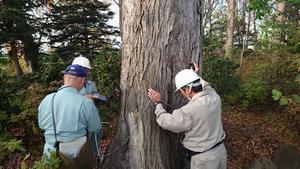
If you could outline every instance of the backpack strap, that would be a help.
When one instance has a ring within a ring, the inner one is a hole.
[[[52,100],[51,104],[52,104],[51,108],[52,118],[54,130],[54,134],[55,138],[54,146],[56,150],[56,153],[60,152],[59,151],[59,142],[57,141],[56,126],[54,112],[54,99],[57,93],[58,92],[55,92],[52,98]]]

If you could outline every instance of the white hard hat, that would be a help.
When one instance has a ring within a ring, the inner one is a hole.
[[[185,69],[181,71],[175,76],[175,79],[176,91],[185,86],[191,83],[196,80],[200,79],[200,78],[193,70],[189,69]]]
[[[75,58],[74,59],[72,63],[72,65],[75,65],[76,64],[89,69],[92,69],[90,65],[89,59],[85,58],[87,57],[80,56]]]

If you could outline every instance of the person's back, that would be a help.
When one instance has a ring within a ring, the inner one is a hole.
[[[225,137],[222,125],[221,116],[221,100],[219,96],[214,89],[208,85],[203,87],[203,91],[199,92],[194,96],[192,98],[189,103],[181,108],[182,111],[190,115],[192,120],[193,120],[191,130],[185,132],[185,136],[183,141],[183,145],[187,148],[198,152],[202,152],[212,147],[217,143],[222,141]]]
[[[65,86],[60,89],[55,96],[54,101],[54,107],[55,119],[57,134],[56,132],[58,141],[63,142],[69,142],[80,138],[86,135],[88,131],[93,132],[97,132],[101,129],[101,125],[100,120],[98,115],[92,114],[92,112],[97,112],[96,108],[92,101],[81,95],[73,87]],[[55,149],[53,145],[55,141],[54,135],[54,131],[51,111],[52,109],[52,100],[54,93],[46,96],[39,106],[39,124],[41,128],[45,130],[45,138],[46,142],[44,151],[46,154],[48,149],[54,151]]]

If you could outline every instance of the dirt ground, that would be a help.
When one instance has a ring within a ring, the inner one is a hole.
[[[244,112],[240,110],[233,110],[231,111],[223,113],[223,121],[224,129],[226,133],[226,137],[225,142],[228,154],[228,169],[240,169],[244,167],[259,157],[264,156],[271,159],[274,154],[279,148],[282,144],[290,144],[298,148],[299,153],[300,151],[300,129],[294,124],[299,122],[288,123],[286,116],[281,112]]]

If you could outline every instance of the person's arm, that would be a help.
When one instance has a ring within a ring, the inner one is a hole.
[[[200,70],[199,65],[195,63],[190,63],[188,67],[188,69],[190,69],[194,71],[194,72],[198,74]]]
[[[87,83],[89,84],[87,85],[88,89],[87,88],[88,94],[85,96],[88,98],[94,100],[96,99],[101,101],[103,102],[107,102],[107,97],[99,94],[97,91],[96,85],[91,81],[88,80]]]
[[[91,82],[93,81],[88,81],[89,85],[89,91],[91,94],[96,93],[98,93],[97,90],[95,83]]]
[[[101,123],[98,111],[95,105],[92,101],[89,100],[89,101],[85,103],[87,104],[82,105],[84,106],[86,110],[85,112],[87,116],[86,115],[87,124],[87,128],[88,132],[96,132],[100,131],[101,127]]]
[[[163,107],[162,104],[158,104],[156,107],[155,111],[156,117],[157,115],[156,120],[159,125],[160,126],[165,129],[177,133],[190,130],[192,127],[192,120],[191,116],[179,109],[173,111],[172,114],[168,113]]]
[[[171,131],[177,133],[185,131],[190,130],[192,126],[192,119],[188,114],[184,112],[180,109],[174,110],[172,114],[168,113],[163,107],[161,103],[161,97],[160,93],[152,89],[148,89],[148,98],[149,96],[150,100],[154,102],[154,104],[158,104],[156,106],[155,113],[157,117],[156,120],[159,125],[163,128]]]
[[[86,118],[87,122],[88,138],[89,137],[91,141],[91,146],[93,154],[96,155],[100,152],[100,142],[102,134],[101,129],[102,127],[98,111],[95,105],[89,100],[84,106],[86,108],[87,112],[84,113],[88,113],[87,114]]]

